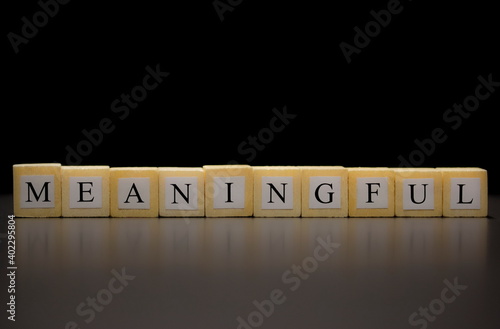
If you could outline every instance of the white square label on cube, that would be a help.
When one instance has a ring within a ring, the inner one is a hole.
[[[172,210],[198,210],[198,177],[165,177],[165,209]]]
[[[357,179],[357,186],[356,184],[357,192],[357,208],[364,209],[384,209],[388,208],[388,177],[361,177]]]
[[[285,176],[287,177],[262,177],[262,198],[261,209],[293,209],[293,177]]]
[[[33,208],[55,208],[55,196],[54,175],[22,175],[20,178],[20,208],[24,208],[28,209]]]
[[[434,210],[434,178],[423,178],[421,179],[403,179],[402,183],[403,185],[403,210]]]
[[[98,208],[102,208],[102,177],[69,177],[69,208],[83,208],[87,209]]]
[[[451,178],[450,181],[451,186],[450,199],[450,209],[480,209],[481,201],[481,178]]]
[[[245,176],[225,176],[221,177],[214,177],[214,199],[213,209],[243,209],[245,206]]]
[[[340,208],[341,206],[341,176],[313,176],[309,178],[309,209],[322,209],[329,208],[327,209]]]
[[[118,209],[150,209],[150,179],[146,177],[142,177],[140,178],[118,178]]]

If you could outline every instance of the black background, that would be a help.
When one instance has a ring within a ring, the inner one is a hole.
[[[500,82],[498,37],[500,22],[494,2],[456,2],[438,5],[431,1],[401,1],[402,11],[391,17],[391,21],[348,64],[339,46],[342,41],[352,45],[356,26],[362,29],[374,19],[369,11],[386,9],[389,1],[351,2],[307,2],[243,0],[220,19],[212,1],[150,1],[109,3],[74,1],[59,6],[59,10],[16,54],[8,38],[10,32],[21,34],[23,15],[31,22],[41,6],[34,0],[4,3],[2,8],[4,77],[1,118],[2,156],[0,193],[12,192],[12,165],[16,163],[47,162],[67,163],[67,146],[75,149],[85,138],[82,131],[96,129],[104,118],[112,120],[115,129],[104,137],[81,161],[81,165],[104,164],[112,166],[197,166],[235,162],[256,165],[302,165],[399,166],[399,156],[405,157],[418,148],[414,141],[430,138],[434,129],[443,129],[448,137],[422,160],[419,166],[476,166],[488,169],[490,192],[499,194],[498,117],[500,90],[494,93],[454,131],[442,118],[445,111],[474,93],[480,75]],[[171,74],[122,120],[111,109],[112,102],[142,83],[147,65]],[[275,107],[279,113],[284,109],[297,116],[252,158],[238,150],[239,145],[268,127]]]
[[[219,0],[236,4],[221,20],[211,1],[168,1],[94,2],[74,0],[59,6],[59,12],[15,53],[7,35],[21,32],[24,16],[29,22],[41,9],[37,0],[4,2],[0,11],[2,31],[2,76],[0,193],[12,193],[12,164],[44,162],[67,163],[68,150],[88,142],[82,131],[92,131],[108,118],[114,126],[82,159],[81,165],[104,164],[112,166],[201,166],[206,164],[247,163],[254,165],[298,165],[395,166],[419,148],[414,141],[427,141],[438,128],[448,137],[420,160],[419,166],[476,166],[488,169],[490,193],[500,193],[498,118],[500,87],[454,130],[442,114],[475,92],[479,76],[500,82],[499,45],[500,20],[494,1],[448,2],[401,0],[402,9],[348,64],[339,46],[343,41],[353,45],[354,29],[375,20],[369,12],[387,9],[389,0],[365,1],[291,1]],[[420,220],[365,219],[334,220],[263,219],[239,220],[220,218],[209,220],[135,220],[27,219],[18,221],[18,246],[17,309],[19,326],[62,327],[72,319],[87,328],[75,307],[107,286],[112,270],[124,268],[137,278],[90,326],[94,327],[199,327],[236,328],[238,315],[245,318],[256,309],[252,301],[262,301],[275,288],[284,288],[289,300],[264,322],[268,327],[367,327],[402,328],[408,323],[408,316],[440,297],[446,278],[470,286],[430,327],[498,327],[499,247],[498,197],[490,197],[490,219]],[[285,270],[310,258],[319,235],[327,235],[343,246],[293,295],[281,280]],[[142,83],[148,66],[170,74],[124,119],[110,109],[113,102]],[[253,157],[240,151],[242,143],[269,130],[270,123],[282,109],[296,116]],[[0,195],[0,216],[6,222],[9,212],[10,196]],[[2,288],[6,294],[7,276],[2,265]],[[8,235],[0,234],[1,243]]]

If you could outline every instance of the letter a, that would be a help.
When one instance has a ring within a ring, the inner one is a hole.
[[[19,51],[19,45],[28,43],[28,39],[25,38],[19,35],[12,32],[9,32],[7,36],[12,46],[15,53],[16,55]]]
[[[144,203],[144,202],[141,198],[136,186],[135,183],[133,183],[131,188],[127,197],[126,201],[123,203],[130,203],[129,200],[130,196],[137,197],[138,200],[137,203]],[[133,190],[135,194],[132,194],[132,190]]]
[[[341,42],[340,45],[339,45],[345,58],[346,58],[347,63],[350,63],[351,61],[351,55],[354,53],[358,54],[360,53],[360,49],[345,42]]]

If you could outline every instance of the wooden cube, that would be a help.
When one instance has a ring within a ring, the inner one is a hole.
[[[300,217],[301,213],[301,170],[299,167],[287,166],[264,166],[260,167],[254,167],[254,217]]]
[[[13,166],[13,178],[14,182],[13,187],[14,215],[18,217],[61,217],[61,164],[54,164],[19,164]]]
[[[394,170],[387,168],[348,168],[349,179],[349,217],[393,217],[395,213],[394,206]]]
[[[158,168],[150,167],[130,167],[126,168],[110,168],[110,212],[112,217],[158,217]]]
[[[109,217],[110,213],[110,208],[109,203],[110,199],[109,186],[109,166],[62,166],[61,170],[62,184],[62,217]]]
[[[488,198],[487,175],[487,171],[480,168],[438,168],[442,174],[443,184],[443,216],[448,217],[486,217],[488,214]]]
[[[428,168],[399,168],[395,170],[395,213],[396,217],[442,217],[442,176],[439,170]]]
[[[309,167],[300,167],[302,180],[302,217],[348,217],[348,170],[340,166],[311,166]]]
[[[205,199],[204,187],[205,173],[202,168],[187,168],[166,167],[158,169],[159,181],[159,215],[163,217],[203,217],[205,214],[204,198]]]
[[[253,212],[253,169],[248,165],[207,165],[203,167],[205,174],[205,217],[239,217],[252,216]]]

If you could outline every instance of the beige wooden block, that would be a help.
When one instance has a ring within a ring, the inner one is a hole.
[[[307,167],[300,167],[302,180],[302,217],[348,217],[348,170],[340,166],[309,166]]]
[[[109,217],[110,213],[109,170],[109,166],[61,166],[62,188],[62,217]]]
[[[158,217],[158,168],[152,167],[130,167],[126,168],[110,168],[110,212],[112,217]]]
[[[394,206],[394,169],[376,167],[378,168],[348,168],[349,178],[349,217],[393,217],[395,213]]]
[[[254,217],[300,217],[301,213],[301,168],[292,166],[260,166],[254,168]]]
[[[13,187],[14,215],[18,217],[61,217],[61,164],[54,164],[19,164],[13,166],[13,178],[14,182]]]
[[[448,217],[486,217],[488,214],[488,198],[487,171],[480,168],[438,168],[442,174],[443,184],[443,216]]]
[[[394,169],[395,175],[395,213],[396,217],[442,217],[442,176],[440,171],[432,168],[398,168]]]
[[[204,187],[205,173],[202,168],[190,168],[164,167],[158,169],[159,181],[159,215],[162,217],[202,217],[206,214],[204,204],[205,198]]]
[[[203,167],[205,174],[205,217],[245,217],[252,216],[253,212],[253,169],[248,165],[207,165]]]

